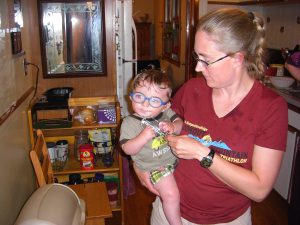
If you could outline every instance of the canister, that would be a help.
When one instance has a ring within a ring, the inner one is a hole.
[[[275,68],[276,68],[276,76],[283,76],[284,74],[284,65],[282,64],[271,64],[270,67]]]
[[[68,141],[66,140],[59,140],[56,142],[57,152],[57,159],[62,162],[65,162],[67,160],[68,154]]]
[[[100,129],[88,130],[89,135],[89,139],[91,143],[94,147],[94,154],[101,157],[105,152],[110,152],[113,147],[111,135],[111,129],[109,128],[102,128]]]
[[[50,159],[51,163],[54,163],[56,159],[57,151],[56,143],[54,142],[48,142],[46,143]]]
[[[94,169],[94,160],[93,147],[92,145],[88,143],[89,144],[84,144],[79,147],[80,157],[80,161],[81,169],[84,170],[90,170]]]
[[[74,148],[74,152],[75,160],[76,158],[79,162],[80,160],[80,155],[79,150],[80,146],[88,143],[89,141],[88,136],[88,132],[85,130],[79,130],[77,131],[76,131],[75,135]]]

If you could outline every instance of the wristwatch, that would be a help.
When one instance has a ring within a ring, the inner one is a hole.
[[[200,162],[200,165],[204,168],[208,168],[212,165],[214,156],[215,155],[215,151],[211,149],[210,150],[209,154],[205,157],[204,156]]]

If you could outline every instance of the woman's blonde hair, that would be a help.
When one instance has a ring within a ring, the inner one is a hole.
[[[264,73],[264,64],[263,59],[264,55],[265,35],[264,22],[262,18],[251,13],[248,13],[239,9],[223,8],[211,12],[200,18],[197,27],[197,31],[203,31],[212,37],[216,43],[220,51],[230,55],[239,52],[243,52],[245,59],[245,64],[251,77],[258,78]]]

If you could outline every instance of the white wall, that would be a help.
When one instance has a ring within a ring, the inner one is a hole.
[[[21,208],[30,195],[35,189],[35,178],[32,166],[29,157],[29,138],[27,118],[26,113],[31,94],[0,126],[0,172],[0,225],[12,225],[14,222]],[[32,76],[30,68],[26,77],[22,66],[25,55],[12,55],[11,50],[11,42],[9,30],[13,25],[11,16],[12,10],[13,0],[1,1],[0,2],[0,117],[17,101],[21,99],[24,95],[32,86]],[[37,0],[21,0],[25,7],[23,12],[24,20],[24,26],[22,29],[22,39],[23,49],[26,50],[26,58],[30,60],[29,54],[31,50],[28,46],[26,40],[30,41],[31,35],[26,39],[26,33],[33,34],[30,30],[29,22],[30,14],[29,9],[36,6],[32,4]]]
[[[220,5],[208,4],[208,12],[218,8],[229,7],[241,8],[245,10],[260,13],[264,17],[266,22],[267,16],[270,18],[270,22],[266,24],[266,31],[267,47],[272,48],[279,49],[289,47],[287,48],[293,49],[296,44],[300,44],[300,24],[296,24],[297,17],[300,17],[300,4],[290,4],[268,5],[264,6],[258,5],[237,6],[229,5]],[[279,32],[281,27],[284,27],[284,33]]]
[[[27,117],[26,110],[27,112],[28,101],[25,101],[0,127],[0,179],[1,183],[0,188],[0,225],[12,225],[14,222],[22,206],[35,188],[35,177],[33,173],[33,169],[29,157],[29,149],[30,149],[28,128],[27,123]]]
[[[267,23],[267,39],[268,47],[273,48],[278,48],[276,49],[284,48],[289,47],[287,48],[293,49],[296,44],[300,44],[300,24],[297,24],[297,17],[300,17],[300,4],[290,4],[292,5],[287,5],[267,6],[263,8],[263,14],[265,18],[270,17],[270,23]],[[284,27],[284,33],[279,32],[281,27]]]

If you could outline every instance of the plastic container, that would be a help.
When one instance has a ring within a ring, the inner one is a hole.
[[[103,182],[104,180],[104,175],[103,174],[98,172],[99,173],[95,173],[94,178],[94,182]]]
[[[107,182],[106,184],[108,195],[109,200],[111,207],[115,208],[117,206],[118,200],[118,183],[112,182]]]
[[[84,170],[90,170],[94,169],[94,161],[93,146],[90,144],[84,144],[79,147],[80,157],[80,161],[81,169]]]
[[[284,76],[284,65],[282,64],[271,64],[270,67],[276,69],[276,76]]]
[[[58,140],[56,143],[56,147],[57,151],[55,161],[52,165],[53,169],[57,171],[62,171],[67,161],[68,157],[68,152],[69,154],[68,147],[68,141],[66,140]]]
[[[54,163],[56,159],[57,151],[56,143],[54,142],[48,142],[46,143],[50,159],[52,165]]]
[[[89,139],[91,143],[94,147],[93,152],[94,150],[94,153],[97,158],[101,158],[103,154],[110,152],[112,152],[113,146],[112,140],[111,129],[109,128],[101,128],[99,129],[90,130],[88,131],[89,135]]]
[[[111,167],[113,165],[114,159],[113,161],[113,156],[111,152],[107,153],[105,153],[102,158],[103,165],[106,167]]]
[[[81,145],[87,144],[89,143],[88,132],[85,130],[79,130],[75,132],[74,150],[74,155],[76,160],[80,161],[80,156],[79,149]]]
[[[116,123],[116,110],[115,105],[107,103],[108,104],[102,104],[104,103],[100,104],[99,105],[97,111],[97,115],[98,123],[101,124],[111,124]]]

